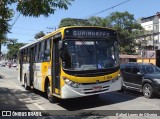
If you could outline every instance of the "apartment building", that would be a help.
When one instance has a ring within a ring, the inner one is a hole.
[[[141,43],[141,49],[136,50],[138,51],[138,54],[141,54],[139,53],[143,54],[144,58],[145,57],[149,57],[153,55],[154,54],[150,52],[153,51],[153,52],[158,49],[160,49],[160,12],[157,12],[155,15],[147,17],[143,17],[138,20],[138,23],[142,24],[140,25],[147,31],[138,39]],[[143,53],[142,52],[143,50]]]

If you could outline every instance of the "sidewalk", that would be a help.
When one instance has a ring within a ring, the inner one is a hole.
[[[24,91],[21,89],[18,88],[22,88],[11,81],[9,81],[13,79],[5,79],[4,77],[0,76],[0,119],[25,119],[46,119],[44,118],[51,119],[63,119],[66,117],[60,116],[56,116],[50,115],[47,111],[46,113],[44,109],[44,111],[37,107],[32,99],[27,96],[28,91]],[[30,116],[24,116],[23,114],[29,115]],[[9,117],[7,112],[9,112],[10,116]],[[4,116],[4,114],[6,115],[7,113],[7,116]],[[32,116],[31,116],[28,114],[32,114]],[[19,115],[21,116],[16,116]],[[34,116],[37,115],[39,116]],[[66,118],[69,119],[71,118]],[[73,119],[75,119],[74,117]],[[4,112],[6,113],[3,113]]]
[[[23,94],[23,90],[22,92],[21,90],[17,88],[15,84],[10,82],[9,80],[5,79],[2,78],[4,77],[0,76],[0,109],[3,110],[29,110],[27,106],[21,101],[19,100],[27,99],[27,96]]]

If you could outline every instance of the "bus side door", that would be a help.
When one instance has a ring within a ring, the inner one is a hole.
[[[29,69],[29,74],[30,82],[30,86],[33,86],[34,76],[34,68],[33,70],[34,66],[33,63],[34,65],[34,47],[31,47],[30,50],[30,55],[29,64],[30,62]]]
[[[52,66],[51,70],[52,74],[52,93],[54,93],[60,95],[60,60],[59,55],[60,57],[59,50],[59,42],[61,39],[61,37],[60,37],[58,38],[57,38],[53,40],[52,41],[53,45],[52,43]]]

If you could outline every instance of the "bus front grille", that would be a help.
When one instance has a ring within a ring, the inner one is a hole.
[[[84,94],[92,94],[102,92],[109,90],[107,89],[103,90],[97,91],[88,92],[84,92]]]
[[[87,88],[83,89],[82,93],[87,94],[91,94],[103,92],[107,91],[109,88],[109,86],[104,86],[100,89],[96,89],[96,90],[93,88]]]

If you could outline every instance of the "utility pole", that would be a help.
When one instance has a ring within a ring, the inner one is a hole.
[[[145,54],[145,47],[147,43],[145,39],[141,41],[141,46],[142,58],[142,62],[144,62]]]
[[[153,44],[153,50],[155,50],[155,46],[154,35],[154,27],[152,32]]]
[[[52,30],[56,31],[58,29],[55,27],[47,27],[47,29],[51,30],[54,31]],[[51,32],[46,32],[49,33]]]

